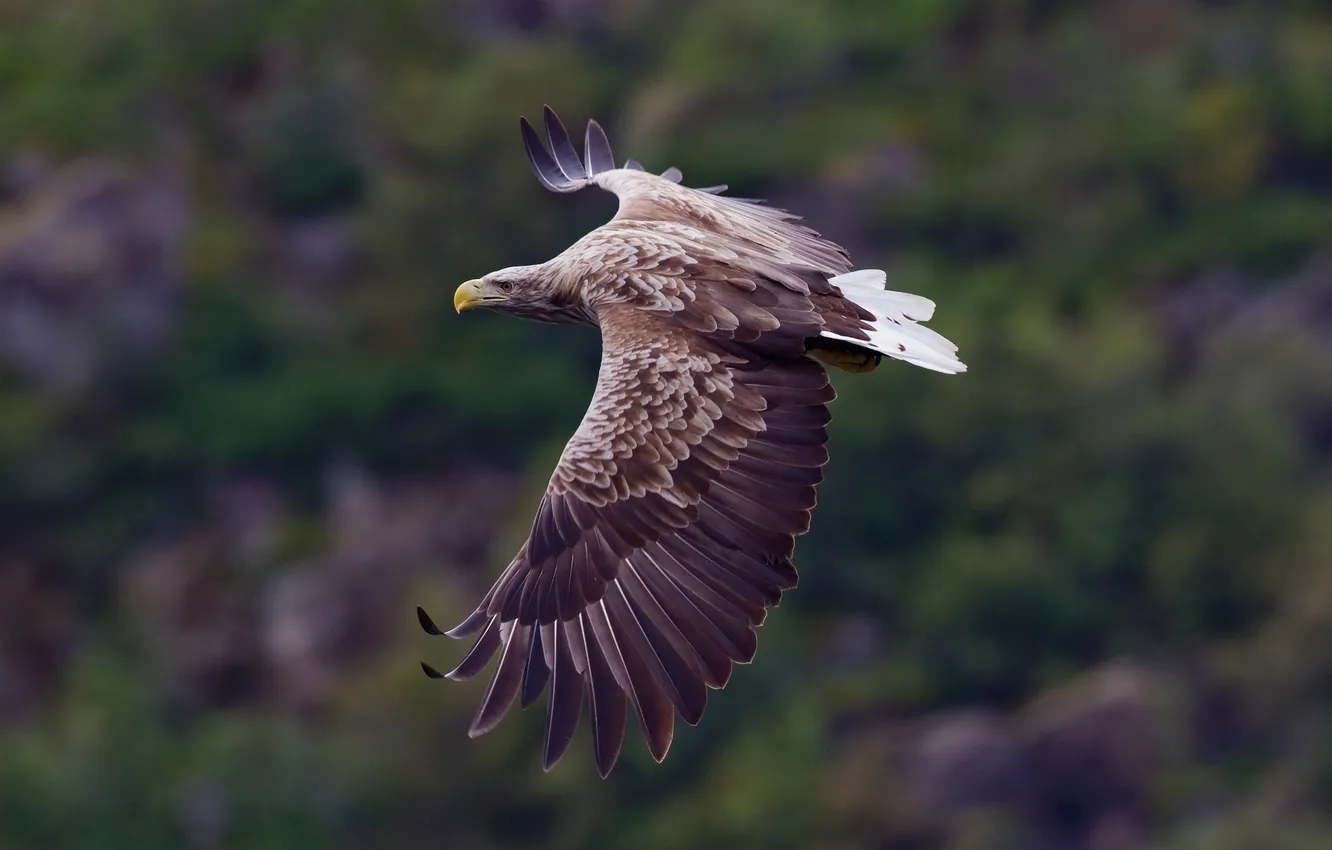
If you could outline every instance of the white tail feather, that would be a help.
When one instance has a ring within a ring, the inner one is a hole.
[[[957,346],[935,331],[915,323],[932,318],[935,303],[919,295],[885,290],[886,274],[881,270],[858,270],[830,279],[842,292],[845,297],[874,314],[876,320],[868,342],[826,332],[821,336],[847,341],[930,370],[950,374],[965,372],[967,368],[956,356]]]
[[[895,310],[915,321],[928,321],[933,315],[936,306],[930,299],[914,294],[885,290],[886,274],[883,270],[857,270],[829,280],[836,285],[849,297],[858,303],[867,302],[881,307],[885,310]]]

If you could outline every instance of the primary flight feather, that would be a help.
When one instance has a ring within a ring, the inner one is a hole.
[[[558,193],[596,186],[619,196],[616,216],[546,263],[503,269],[460,285],[453,300],[457,311],[484,308],[536,321],[596,325],[602,334],[602,362],[590,407],[561,456],[524,545],[471,615],[447,635],[477,639],[449,679],[475,677],[498,652],[500,659],[471,728],[473,737],[494,728],[517,698],[525,708],[548,689],[543,761],[547,770],[565,753],[587,702],[597,769],[607,776],[619,756],[630,708],[638,719],[653,758],[661,762],[672,742],[675,714],[691,725],[701,720],[709,690],[725,687],[734,665],[750,662],[756,650],[756,628],[798,577],[791,560],[796,537],[808,530],[827,453],[828,404],[835,396],[823,363],[854,372],[873,370],[883,355],[946,374],[966,371],[951,342],[917,323],[931,318],[935,304],[923,297],[885,290],[882,270],[852,271],[847,252],[780,210],[721,195],[726,187],[685,188],[677,168],[654,176],[633,160],[617,168],[601,126],[590,121],[581,157],[554,112],[544,109],[548,148],[525,118],[520,123],[527,154],[541,183]],[[423,610],[418,612],[427,632],[441,634]]]

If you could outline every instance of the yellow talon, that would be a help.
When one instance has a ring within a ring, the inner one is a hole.
[[[859,373],[873,371],[880,363],[881,355],[873,352],[861,351],[849,351],[818,349],[813,349],[809,353],[818,360],[830,366],[852,373]]]

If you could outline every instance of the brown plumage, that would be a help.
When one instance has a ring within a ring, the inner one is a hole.
[[[681,185],[678,169],[652,176],[633,161],[617,169],[603,131],[591,121],[581,158],[555,114],[545,109],[548,149],[525,119],[520,123],[529,158],[544,186],[562,193],[596,185],[620,197],[617,216],[545,264],[505,269],[462,285],[454,298],[458,310],[483,307],[537,321],[595,324],[603,336],[602,364],[590,408],[560,458],[525,543],[474,612],[448,635],[477,638],[472,649],[448,678],[470,679],[498,653],[499,662],[471,728],[473,737],[493,729],[517,698],[524,707],[549,690],[543,761],[547,770],[565,753],[587,703],[598,770],[605,777],[618,759],[631,707],[655,760],[663,760],[672,741],[675,714],[691,725],[701,719],[709,690],[725,686],[735,665],[750,662],[765,614],[798,579],[791,559],[796,537],[808,530],[827,453],[828,404],[835,394],[821,361],[852,371],[870,370],[886,355],[942,372],[964,371],[948,341],[914,322],[931,315],[934,304],[918,296],[884,291],[882,271],[852,271],[847,253],[780,210]],[[441,633],[421,610],[423,628]]]

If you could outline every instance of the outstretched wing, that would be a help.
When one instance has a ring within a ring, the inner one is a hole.
[[[831,276],[850,271],[851,265],[847,251],[799,223],[799,217],[784,210],[765,206],[759,201],[731,198],[721,195],[726,185],[697,189],[681,185],[682,173],[673,167],[659,176],[648,173],[633,159],[617,169],[608,139],[597,121],[589,121],[582,160],[558,116],[548,106],[543,108],[543,120],[550,145],[548,149],[526,118],[519,119],[528,159],[542,184],[554,192],[574,192],[593,184],[617,195],[620,203],[614,221],[679,223],[751,248],[779,263],[810,268]]]
[[[734,664],[750,662],[756,650],[755,628],[798,577],[790,559],[796,537],[807,530],[827,455],[825,428],[834,391],[822,366],[797,354],[821,324],[808,298],[772,282],[765,284],[786,294],[767,298],[768,310],[754,308],[728,323],[701,334],[685,326],[710,324],[692,313],[721,306],[717,302],[699,303],[679,316],[662,317],[625,304],[602,313],[603,359],[592,404],[561,458],[523,548],[470,617],[449,635],[480,635],[470,653],[448,677],[462,680],[477,674],[502,647],[500,662],[472,726],[473,736],[493,729],[521,691],[525,707],[550,683],[544,758],[547,770],[564,754],[578,724],[584,693],[589,698],[596,761],[603,776],[611,771],[622,745],[628,705],[633,704],[654,759],[663,760],[673,737],[674,712],[693,725],[703,715],[707,689],[724,687]]]

